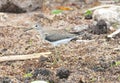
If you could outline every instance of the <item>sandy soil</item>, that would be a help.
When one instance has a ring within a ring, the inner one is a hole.
[[[54,47],[51,45],[46,41],[42,41],[42,40],[37,31],[33,29],[29,30],[35,23],[39,23],[46,29],[65,29],[71,31],[76,26],[82,24],[91,24],[93,20],[87,20],[81,19],[84,17],[82,16],[80,7],[77,6],[79,5],[74,5],[72,11],[66,11],[60,15],[53,16],[50,12],[52,11],[49,9],[44,9],[42,15],[40,10],[28,13],[18,14],[1,13],[0,16],[1,17],[0,24],[0,56],[7,56],[21,54],[28,54],[44,52],[52,52],[52,53],[48,58],[42,57],[38,59],[27,60],[23,61],[17,61],[1,62],[0,65],[0,83],[10,83],[11,80],[12,82],[13,83],[29,83],[34,80],[39,80],[41,79],[50,81],[50,83],[119,83],[120,81],[120,38],[117,38],[113,40],[107,41],[105,37],[106,37],[107,34],[103,34],[99,35],[91,34],[91,39],[94,41],[86,42],[82,42],[72,41],[67,44],[59,45],[61,46]],[[58,78],[60,77],[58,69],[61,69],[62,66],[63,73],[61,74],[65,74],[68,76],[61,78],[63,79]],[[81,35],[80,37],[77,39],[81,39]],[[54,6],[51,6],[51,10],[52,8]],[[70,72],[65,72],[63,71],[68,71]]]

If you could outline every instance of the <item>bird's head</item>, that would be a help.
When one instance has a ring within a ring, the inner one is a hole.
[[[44,32],[42,28],[44,28],[39,24],[35,24],[31,27],[34,29],[39,32],[40,35],[44,40],[45,36]]]
[[[42,30],[42,26],[40,24],[36,24],[32,26],[32,28],[38,30]]]

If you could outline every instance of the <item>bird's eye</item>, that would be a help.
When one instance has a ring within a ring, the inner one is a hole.
[[[38,25],[35,25],[35,27],[38,27]]]

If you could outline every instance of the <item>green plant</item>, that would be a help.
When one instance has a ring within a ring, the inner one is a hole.
[[[120,65],[120,61],[115,61],[117,62],[113,62],[115,63],[110,66],[119,66]]]
[[[86,16],[91,15],[92,15],[92,11],[91,10],[87,10],[84,15]]]
[[[120,61],[116,61],[118,62],[115,62],[115,66],[119,66],[120,65]]]
[[[52,10],[52,14],[59,14],[63,12],[62,10]]]
[[[24,75],[24,78],[31,77],[33,76],[32,73],[28,73]]]

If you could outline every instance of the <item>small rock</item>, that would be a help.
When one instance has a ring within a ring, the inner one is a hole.
[[[48,58],[43,56],[42,55],[39,59],[39,62],[44,62],[48,60]]]
[[[85,19],[90,20],[88,19],[92,19],[92,15],[87,15],[86,14]]]
[[[88,29],[88,25],[84,24],[80,25],[78,25],[73,28],[73,31],[78,32],[80,32],[84,30]]]
[[[90,30],[91,33],[101,35],[99,34],[104,34],[108,33],[107,22],[106,24],[105,20],[99,20],[96,25],[90,26],[91,32]]]
[[[5,54],[3,53],[7,52],[8,49],[4,48],[5,49],[0,50],[0,54]]]
[[[67,69],[62,67],[58,69],[57,72],[56,77],[57,75],[60,79],[67,78],[68,78],[69,74],[70,76],[70,71]]]
[[[92,39],[92,35],[90,34],[86,33],[82,36],[82,40],[91,40]]]
[[[106,24],[105,20],[100,20],[97,22],[97,26],[96,24],[98,31],[99,29],[98,33],[99,32],[98,34],[103,34],[107,33],[108,29],[107,31],[107,22]]]
[[[32,83],[49,83],[46,81],[38,81],[40,80],[31,82]]]
[[[0,0],[0,11],[6,12],[18,13],[22,13],[27,11],[28,12],[36,10],[36,9],[41,7],[43,2],[43,0],[18,0],[20,1],[16,0]],[[6,10],[7,10],[8,11],[6,11]]]
[[[98,3],[98,0],[84,0],[85,3],[88,4]]]
[[[45,68],[42,68],[34,70],[33,77],[35,79],[39,81],[39,80],[42,81],[43,80],[48,82],[49,83],[57,83],[56,80],[56,79],[53,73],[49,70]]]
[[[13,83],[9,77],[4,77],[0,80],[1,82],[2,83]]]
[[[52,73],[47,69],[43,68],[39,69],[34,70],[33,77],[36,77],[40,75],[47,76],[48,76]]]
[[[120,51],[120,48],[114,48],[114,51]]]

